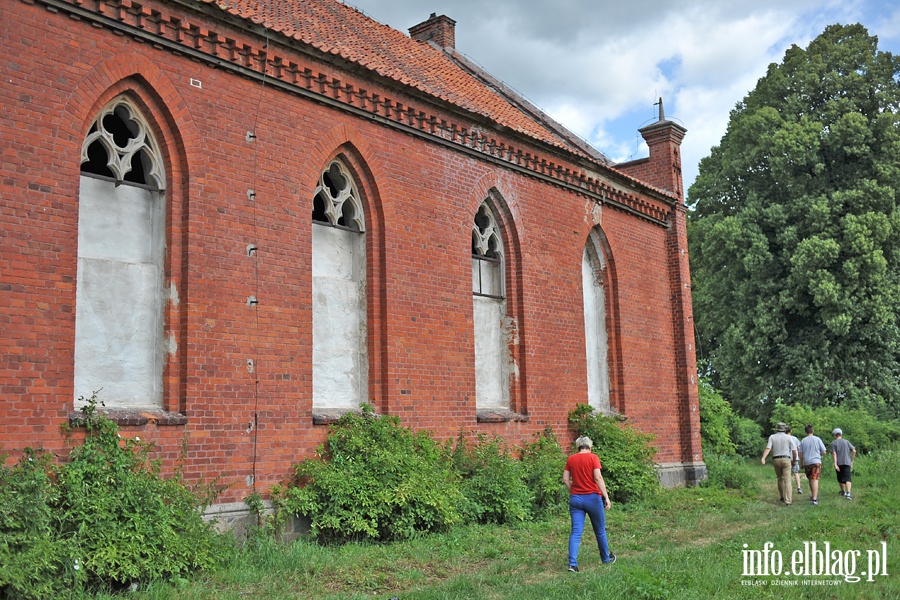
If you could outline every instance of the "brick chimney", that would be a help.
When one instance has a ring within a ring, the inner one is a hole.
[[[661,98],[659,98],[659,121],[638,130],[649,147],[649,173],[642,174],[645,181],[675,194],[683,201],[685,196],[683,186],[680,146],[687,130],[680,125],[666,119]]]
[[[444,15],[438,16],[433,12],[429,19],[408,29],[411,38],[419,41],[432,42],[442,48],[455,48],[455,27],[456,21]]]

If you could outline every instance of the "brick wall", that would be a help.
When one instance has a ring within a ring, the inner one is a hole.
[[[152,125],[165,154],[167,217],[166,283],[173,291],[166,313],[166,334],[176,346],[165,371],[165,411],[187,415],[186,423],[150,414],[145,424],[123,426],[123,433],[154,440],[169,470],[187,438],[187,476],[230,485],[221,501],[239,501],[257,486],[261,491],[290,474],[291,463],[311,455],[328,430],[312,423],[311,354],[311,212],[313,191],[322,168],[339,155],[352,171],[366,206],[370,399],[379,411],[400,416],[404,424],[450,438],[464,429],[502,434],[515,444],[550,425],[566,438],[568,412],[587,398],[580,259],[594,221],[593,201],[572,189],[382,123],[195,60],[26,1],[8,2],[0,38],[0,101],[3,107],[0,225],[5,237],[0,253],[0,330],[0,444],[7,452],[34,445],[65,454],[65,440],[59,428],[72,412],[76,254],[80,150],[88,126],[104,104],[123,92],[134,98]],[[699,460],[695,383],[687,377],[694,363],[691,333],[680,325],[690,308],[689,289],[680,294],[688,265],[676,252],[683,237],[682,223],[672,216],[675,228],[605,205],[601,217],[615,271],[611,371],[614,405],[643,430],[657,434],[660,462]],[[516,408],[530,417],[524,422],[480,423],[476,422],[471,282],[471,226],[477,207],[492,190],[501,199],[506,239],[515,255],[507,263],[508,312],[517,318],[519,377],[513,382]],[[609,184],[639,201],[666,209],[664,199],[612,175]],[[407,104],[417,102],[449,120],[467,118],[393,89],[382,91]],[[382,85],[321,62],[320,68],[375,91]],[[549,155],[557,165],[578,170],[564,155]],[[249,39],[249,34],[213,23],[228,34]],[[251,242],[260,248],[254,257],[245,250]],[[251,294],[260,300],[255,309],[246,303]],[[549,154],[547,147],[534,147],[532,154]]]

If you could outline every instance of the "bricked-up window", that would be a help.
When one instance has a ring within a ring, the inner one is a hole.
[[[475,340],[476,408],[509,408],[509,365],[511,360],[505,331],[506,311],[503,256],[503,246],[498,225],[490,206],[485,201],[476,213],[472,231],[472,267]]]
[[[588,404],[601,411],[610,411],[610,385],[608,355],[607,311],[605,297],[605,277],[606,265],[601,241],[597,232],[593,231],[589,236],[583,253],[582,266],[583,298],[588,386]]]
[[[82,146],[79,200],[76,299],[74,383],[75,402],[99,390],[99,397],[107,406],[126,408],[161,408],[163,404],[162,381],[165,358],[164,329],[165,179],[160,152],[149,125],[135,105],[125,97],[119,97],[104,107],[90,127]]]
[[[367,301],[365,223],[362,203],[353,178],[341,161],[334,161],[322,172],[314,194],[312,220],[313,366],[313,407],[325,409],[352,409],[368,401]]]

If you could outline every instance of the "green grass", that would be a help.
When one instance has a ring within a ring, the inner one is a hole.
[[[517,526],[463,526],[444,534],[433,534],[402,543],[323,546],[305,540],[286,546],[263,540],[244,546],[224,569],[178,587],[158,585],[128,596],[144,600],[213,600],[313,598],[326,599],[399,598],[403,600],[471,599],[624,598],[648,599],[667,598],[900,598],[898,501],[900,497],[900,450],[894,449],[873,457],[859,457],[854,473],[854,501],[839,498],[837,483],[829,468],[822,478],[819,507],[810,506],[807,486],[791,507],[779,505],[773,468],[750,461],[751,475],[758,483],[760,491],[748,492],[704,488],[664,490],[650,504],[628,506],[614,505],[608,516],[608,537],[619,561],[613,566],[602,565],[589,528],[582,543],[579,574],[566,573],[566,551],[569,528],[567,513],[548,521]],[[761,550],[770,541],[790,565],[791,552],[801,548],[804,541],[830,542],[832,549],[864,551],[855,571],[866,570],[866,550],[879,548],[883,539],[887,543],[888,575],[871,582],[845,583],[842,578],[742,577],[742,545]],[[773,581],[838,579],[838,586],[774,586]],[[742,586],[742,579],[768,583],[755,586]]]

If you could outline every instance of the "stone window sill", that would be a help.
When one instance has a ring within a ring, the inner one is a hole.
[[[478,423],[493,423],[516,422],[530,422],[530,415],[518,413],[505,409],[481,409],[476,411],[476,418]]]
[[[343,416],[350,413],[361,415],[363,414],[362,408],[357,407],[352,408],[314,408],[312,414],[313,425],[328,425],[335,424]]]
[[[187,424],[189,418],[181,413],[158,410],[126,409],[104,409],[97,410],[97,413],[111,420],[120,426],[143,426],[151,424],[158,426],[182,426]],[[69,424],[74,427],[84,427],[84,415],[80,410],[69,414],[68,419]]]

